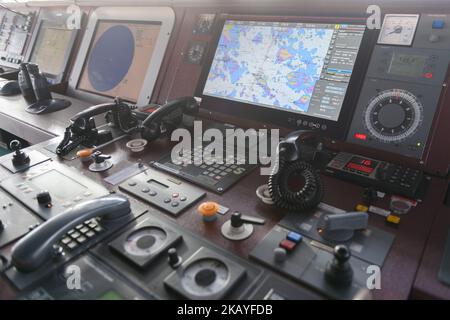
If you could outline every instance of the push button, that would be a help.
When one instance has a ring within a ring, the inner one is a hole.
[[[303,237],[299,234],[295,232],[289,232],[286,238],[287,238],[287,240],[297,243],[297,244],[301,242]]]
[[[281,241],[279,245],[280,247],[286,249],[287,251],[291,251],[295,248],[296,244],[295,242],[285,239]]]
[[[437,19],[433,21],[432,26],[433,29],[443,29],[445,24],[444,20]]]

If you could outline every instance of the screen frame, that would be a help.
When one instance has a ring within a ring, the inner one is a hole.
[[[344,139],[353,116],[353,112],[356,106],[364,77],[366,73],[372,51],[377,41],[379,30],[370,30],[366,28],[357,57],[338,119],[335,121],[299,113],[259,106],[257,105],[204,95],[203,92],[224,25],[227,20],[275,22],[337,24],[356,24],[365,25],[365,19],[355,18],[322,17],[256,16],[224,14],[218,17],[213,33],[213,40],[204,60],[203,67],[196,90],[196,96],[202,99],[201,107],[211,112],[221,113],[241,118],[263,122],[273,125],[291,129],[308,129],[315,130],[329,137],[337,139]]]
[[[115,97],[110,97],[81,90],[77,88],[79,82],[94,38],[98,23],[102,21],[113,21],[127,23],[158,23],[161,27],[149,65],[146,71],[144,80],[140,89],[136,104],[141,107],[149,104],[153,91],[172,32],[175,21],[175,14],[172,8],[168,7],[102,7],[96,9],[91,15],[72,71],[69,80],[67,92],[71,96],[94,103],[102,103],[109,102]]]
[[[66,24],[67,19],[70,15],[64,10],[41,10],[38,17],[30,42],[29,48],[27,50],[25,57],[25,61],[29,62],[36,48],[37,40],[39,36],[43,26],[44,22],[50,23],[50,26],[58,27]],[[69,65],[69,61],[71,57],[75,42],[79,34],[80,29],[72,29],[74,30],[66,29],[71,32],[71,34],[68,46],[64,56],[63,67],[60,73],[56,74],[47,73],[42,70],[41,71],[47,78],[48,82],[52,84],[58,84],[62,82],[67,73]],[[81,22],[84,18],[85,14],[82,12]]]

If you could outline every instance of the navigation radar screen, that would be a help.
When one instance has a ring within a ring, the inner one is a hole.
[[[227,20],[224,25],[203,92],[204,95],[246,103],[258,106],[298,113],[334,121],[338,120],[353,69],[365,29],[364,25],[292,23],[245,21]]]
[[[68,50],[72,35],[72,30],[61,27],[50,26],[48,22],[44,21],[41,26],[29,61],[39,65],[40,70],[46,74],[57,75],[63,72],[65,67],[65,56],[69,54]]]
[[[77,89],[108,97],[112,97],[119,96],[124,99],[133,102],[138,100],[140,90],[152,57],[161,27],[161,22],[128,22],[100,21],[97,25],[89,51],[80,78]]]

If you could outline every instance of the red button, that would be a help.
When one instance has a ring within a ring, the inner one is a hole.
[[[280,242],[279,246],[287,250],[287,251],[291,251],[295,248],[296,244],[295,242],[285,239]]]
[[[425,73],[424,76],[429,79],[431,79],[433,76],[433,74],[431,73]]]
[[[172,196],[173,198],[177,198],[179,195],[179,193],[173,193]]]

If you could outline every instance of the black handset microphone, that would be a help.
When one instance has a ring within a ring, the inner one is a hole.
[[[324,194],[324,187],[320,175],[315,168],[311,164],[315,159],[317,151],[317,146],[320,140],[314,131],[301,130],[290,133],[284,140],[279,143],[277,150],[277,164],[274,168],[269,178],[268,186],[270,195],[275,205],[283,209],[295,212],[303,212],[312,209],[318,205],[323,198]],[[290,178],[296,175],[302,177],[304,182],[302,187],[298,190],[292,190],[289,185]]]
[[[48,220],[32,231],[19,241],[12,249],[11,262],[14,267],[19,271],[25,273],[33,272],[41,267],[52,258],[54,248],[65,234],[76,226],[86,221],[96,217],[100,218],[100,224],[106,228],[111,222],[115,224],[121,221],[126,221],[132,218],[129,200],[125,196],[119,195],[109,195],[100,198],[84,202]]]
[[[197,101],[194,97],[184,97],[169,102],[166,104],[160,107],[149,115],[143,122],[142,125],[141,134],[144,139],[151,141],[157,139],[161,134],[161,126],[164,121],[164,118],[169,116],[173,113],[178,110],[185,114],[193,115],[197,113],[199,108],[199,105]]]

